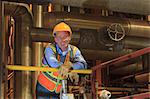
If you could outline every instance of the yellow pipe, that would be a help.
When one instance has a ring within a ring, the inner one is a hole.
[[[15,65],[7,65],[6,68],[10,70],[15,70],[28,71],[48,71],[55,72],[59,70],[55,68],[48,68],[33,66],[29,66]],[[71,70],[71,72],[83,74],[91,74],[92,72],[92,70],[86,70],[88,69],[84,70]]]

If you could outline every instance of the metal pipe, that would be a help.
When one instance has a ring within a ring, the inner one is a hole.
[[[41,60],[43,55],[42,51],[43,53],[43,47],[41,42],[34,42],[32,43],[33,49],[33,57],[34,55],[33,60],[33,64],[36,66],[41,66],[42,65]]]
[[[129,36],[125,38],[124,42],[124,46],[125,48],[129,48],[130,50],[130,48],[133,49],[141,49],[146,47],[150,47],[150,39],[149,38],[137,37],[133,36]]]
[[[45,13],[44,16],[44,28],[53,28],[54,24],[62,20],[64,20],[72,27],[73,31],[77,31],[77,33],[72,33],[76,35],[76,36],[71,37],[73,38],[71,43],[77,45],[81,48],[92,49],[103,49],[104,46],[104,49],[108,48],[106,45],[114,45],[114,42],[110,41],[111,42],[103,42],[103,35],[108,35],[106,31],[106,28],[112,24],[115,23],[121,24],[124,28],[126,33],[126,37],[124,39],[124,44],[123,46],[127,48],[139,49],[144,47],[148,47],[150,46],[149,42],[150,34],[149,36],[150,31],[150,27],[148,23],[144,21],[135,20],[131,20],[119,18],[109,17],[94,16],[84,15],[77,15],[79,16],[69,13],[62,12],[60,13]],[[40,29],[34,29],[31,33],[33,40],[38,41],[50,41],[49,36],[49,32],[53,32],[50,30],[51,31],[46,31],[49,29],[42,29],[40,34]],[[39,34],[34,33],[36,30],[38,33]],[[104,45],[102,45],[102,41],[103,43]],[[51,35],[50,38],[52,37]],[[111,44],[106,44],[109,43]]]
[[[72,13],[62,12],[54,12],[52,13],[44,13],[44,27],[47,28],[51,28],[57,23],[61,21],[65,21],[66,22],[74,29],[78,29],[82,28],[87,29],[96,29],[98,30],[104,27],[109,25],[114,22],[116,23],[120,23],[121,24],[125,27],[129,27],[126,25],[129,23],[128,20],[123,19],[119,18],[110,17],[96,16],[86,15],[80,14],[76,15]],[[127,32],[128,31],[127,28],[125,28]]]
[[[93,49],[108,49],[108,46],[106,45],[115,45],[113,44],[115,43],[110,40],[106,42],[103,42],[102,38],[103,39],[106,40],[103,37],[103,35],[108,35],[106,29],[109,26],[115,23],[120,24],[124,28],[126,36],[124,39],[124,43],[125,42],[123,46],[124,46],[127,48],[132,48],[139,49],[144,47],[148,47],[150,46],[149,42],[150,34],[149,36],[150,31],[150,27],[148,23],[144,21],[135,20],[131,20],[119,18],[109,17],[94,16],[84,15],[79,15],[77,16],[73,14],[69,13],[62,12],[60,13],[45,13],[44,16],[44,23],[43,27],[52,29],[54,25],[55,24],[60,21],[64,20],[65,21],[71,26],[73,31],[77,31],[79,33],[72,33],[77,35],[72,37],[74,39],[72,44],[78,45],[80,48]],[[42,39],[45,41],[49,41],[48,38],[49,37],[48,35],[49,33],[47,31],[47,37],[45,32],[44,30],[42,31],[41,29],[41,33],[35,34],[35,33],[31,33],[32,37],[33,38],[37,40],[41,41]],[[103,45],[102,46],[102,41],[103,43]],[[34,38],[33,35],[33,34],[34,34]],[[106,44],[109,43],[111,44]],[[35,31],[37,31],[36,29]],[[74,38],[75,36],[75,40]],[[51,30],[50,31],[51,33]],[[42,35],[44,36],[41,36]]]
[[[53,42],[54,40],[52,34],[52,29],[40,28],[32,28],[31,31],[31,38],[33,42]],[[80,38],[80,32],[74,31],[73,35],[72,36],[71,43],[75,45],[79,44]]]
[[[76,15],[72,13],[60,12],[54,12],[52,13],[44,13],[44,27],[47,28],[51,28],[57,23],[64,20],[66,22],[74,29],[80,29],[82,28],[87,29],[91,29],[104,30],[103,32],[107,33],[106,28],[111,25],[115,23],[119,24],[124,28],[126,36],[132,36],[141,37],[150,38],[150,27],[148,22],[139,20],[132,20],[120,18],[116,17],[118,18],[107,16],[109,17],[87,15],[80,14]]]
[[[150,38],[150,25],[147,21],[137,20],[130,20],[129,18],[129,22],[130,22],[128,25],[130,29],[130,33],[129,31],[127,35],[138,37]]]
[[[42,49],[42,43],[40,42],[35,42],[37,43],[32,43],[33,51],[33,55],[32,53],[33,59],[33,65],[36,66],[41,66],[42,64],[41,60],[42,61],[43,52],[42,54],[43,50]],[[33,13],[34,17],[33,15],[34,23],[34,27],[41,28],[43,25],[43,6],[41,5],[33,5]],[[33,79],[32,80],[32,88],[31,86],[32,90],[36,90],[37,77],[39,73],[40,72],[34,72],[36,73],[32,73],[32,78],[35,78]],[[36,95],[33,96],[36,97]],[[33,93],[34,95],[34,92]]]
[[[40,29],[43,25],[43,9],[42,5],[33,5],[33,11],[34,19],[33,17],[34,21],[34,27],[39,27]]]
[[[32,52],[32,57],[33,55],[32,60],[33,60],[32,63],[34,66],[42,66],[42,60],[43,52],[42,54],[43,50],[42,43],[40,42],[33,42],[32,45],[32,49],[33,47]],[[36,90],[37,77],[38,77],[39,72],[32,72],[32,90]],[[35,94],[36,93],[33,93],[34,97],[36,97]]]
[[[104,48],[104,45],[107,45],[107,43],[113,44],[112,40],[111,42],[106,42],[106,43],[100,40],[105,38],[101,37],[101,35],[98,35],[98,32],[94,30],[90,30],[90,31],[85,29],[84,31],[80,30],[76,31],[73,31],[73,33],[72,37],[71,44],[76,45],[83,49],[85,48],[88,49],[98,49],[96,50]],[[121,45],[125,47],[123,48],[139,49],[143,48],[148,47],[150,46],[150,39],[148,38],[139,37],[131,36],[127,36],[123,41],[123,45]],[[31,35],[32,41],[37,42],[54,42],[53,37],[51,33],[52,33],[52,29],[42,28],[32,28],[31,33]]]

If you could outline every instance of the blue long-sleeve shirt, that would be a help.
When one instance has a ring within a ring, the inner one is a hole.
[[[46,47],[45,51],[44,55],[45,53],[44,57],[45,56],[43,59],[43,64],[51,66],[53,68],[57,68],[59,67],[64,63],[65,59],[65,58],[68,52],[69,53],[71,50],[71,46],[69,43],[67,51],[63,52],[62,51],[56,43],[56,51],[60,56],[60,62],[57,60],[56,55],[56,54],[51,47],[47,46],[49,47]],[[72,62],[73,66],[73,69],[85,69],[87,68],[87,64],[85,60],[81,54],[80,50],[77,48],[76,53],[73,54],[75,54],[73,58],[73,64]]]

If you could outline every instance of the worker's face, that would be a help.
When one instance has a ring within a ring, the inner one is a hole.
[[[70,43],[70,40],[71,40],[71,36],[70,36],[70,33],[66,32],[66,31],[61,31],[56,33],[55,40],[56,43],[58,44],[62,51],[66,51],[68,47],[68,44]],[[61,33],[60,33],[61,32]]]

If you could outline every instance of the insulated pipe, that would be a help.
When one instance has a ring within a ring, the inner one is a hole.
[[[21,61],[22,65],[31,65],[31,58],[32,60],[31,55],[32,57],[31,52],[31,48],[30,29],[32,25],[31,21],[32,22],[33,21],[29,18],[30,16],[28,13],[22,16],[23,21],[22,19],[21,27],[22,38],[21,42],[22,40],[21,45]],[[22,72],[22,98],[25,99],[32,99],[32,93],[31,86],[32,88],[31,83],[31,79],[30,75],[31,77],[31,72],[29,72],[25,71],[27,72]]]
[[[33,55],[33,65],[36,66],[42,66],[43,49],[42,44],[41,42],[33,42],[32,44],[33,52],[32,57]],[[33,13],[34,17],[33,15],[34,23],[34,27],[41,28],[43,25],[43,6],[41,5],[33,5]],[[35,72],[33,73],[32,74],[32,79],[33,77],[32,82],[32,90],[36,90],[36,85],[39,72]],[[36,96],[33,92],[34,96],[35,98]]]
[[[11,2],[4,1],[1,3],[4,3],[5,7],[4,9],[5,13],[5,15],[8,15],[14,17],[16,24],[16,41],[18,40],[17,45],[16,43],[16,48],[20,48],[21,49],[16,49],[17,53],[18,61],[17,59],[16,64],[27,65],[31,65],[31,48],[30,33],[30,29],[32,26],[32,15],[27,4]],[[16,80],[15,84],[17,88],[18,86],[22,87],[20,89],[18,88],[15,89],[15,98],[26,99],[30,99],[32,98],[31,91],[31,80],[30,76],[31,76],[29,72],[23,72],[21,73],[16,73]],[[20,74],[21,76],[21,81],[20,80]],[[22,82],[20,83],[16,83],[18,82]],[[20,46],[21,44],[21,48]],[[19,78],[17,78],[18,76]]]
[[[134,49],[141,49],[146,47],[150,47],[150,39],[149,38],[137,37],[131,36],[129,36],[125,38],[124,43],[124,47],[126,48],[128,48],[131,49],[129,48]]]
[[[60,21],[64,21],[68,23],[73,29],[82,29],[80,28],[87,29],[91,29],[104,30],[106,33],[106,28],[111,25],[115,23],[119,24],[124,28],[126,36],[132,36],[141,37],[150,38],[150,27],[148,22],[139,20],[132,20],[121,18],[112,17],[108,16],[109,17],[98,16],[86,15],[80,14],[76,15],[72,13],[60,12],[54,12],[52,13],[44,13],[44,27],[47,28],[53,28],[54,25]]]
[[[126,32],[130,31],[129,30],[127,25],[129,24],[129,21],[124,19],[111,17],[95,16],[87,15],[83,14],[79,14],[77,15],[73,13],[69,12],[71,13],[63,12],[58,12],[46,13],[45,11],[44,16],[44,27],[47,28],[53,28],[53,26],[57,23],[61,21],[65,21],[66,22],[74,29],[96,29],[98,30],[104,27],[109,25],[114,22],[117,23],[118,23],[122,24],[125,28]]]
[[[33,49],[33,65],[36,66],[41,66],[43,64],[41,62],[43,54],[43,46],[42,42],[34,42],[32,43]]]
[[[42,43],[40,42],[32,42],[32,62],[33,66],[38,67],[42,66],[42,62],[43,50]],[[36,85],[39,72],[33,72],[31,73],[32,77],[32,87],[31,88],[32,90],[36,90]],[[35,97],[36,96],[34,92],[32,92],[33,96]]]
[[[53,42],[54,40],[52,34],[52,29],[40,28],[32,28],[31,31],[31,38],[33,42]],[[75,45],[79,44],[80,38],[80,32],[74,31],[72,35],[71,43]]]
[[[94,34],[98,34],[97,32],[98,31],[94,31],[94,30],[90,32],[88,32],[88,30],[84,32],[84,31],[79,30],[77,31],[73,31],[72,40],[71,39],[71,44],[79,46],[80,44],[80,48],[84,48],[82,47],[89,49],[93,49],[99,46],[91,46],[95,44],[94,43],[97,43],[98,44],[102,42],[101,39],[101,38],[103,38],[98,35],[95,38]],[[150,39],[148,38],[138,37],[132,36],[128,36],[122,41],[124,42],[123,45],[125,48],[137,49],[146,48],[144,47],[149,47],[150,45]],[[31,31],[31,35],[32,41],[37,42],[53,42],[54,40],[53,41],[52,31],[51,29],[41,28],[32,28]],[[90,40],[92,43],[89,43]],[[100,42],[95,42],[98,41]],[[85,42],[86,44],[83,43]],[[87,35],[84,35],[85,34]],[[85,41],[86,40],[88,41]]]
[[[43,9],[42,5],[33,5],[33,13],[34,17],[33,15],[34,19],[33,17],[34,21],[34,25],[33,23],[34,27],[38,27],[41,28],[43,25]]]
[[[123,46],[130,48],[135,47],[133,48],[139,49],[144,47],[148,47],[150,46],[149,41],[150,35],[150,27],[148,23],[148,22],[137,20],[132,20],[120,18],[110,17],[95,16],[85,15],[78,15],[78,16],[71,13],[60,12],[56,12],[54,13],[45,13],[44,16],[44,25],[43,27],[46,28],[53,28],[54,25],[59,22],[64,20],[67,23],[71,26],[73,31],[78,31],[80,34],[79,43],[76,44],[78,44],[80,48],[89,49],[91,48],[96,50],[105,48],[108,49],[108,45],[115,45],[116,42],[112,42],[109,37],[109,41],[105,42],[102,41],[106,39],[104,36],[104,35],[108,35],[106,30],[107,30],[108,27],[114,24],[119,24],[122,26],[125,31],[125,35],[126,35],[123,40],[125,41],[124,45]],[[114,27],[117,31],[118,27]],[[144,42],[147,45],[143,45]],[[75,34],[74,32],[73,34]],[[134,44],[135,42],[135,46]],[[143,39],[140,39],[141,38]],[[136,47],[137,46],[139,47]]]

